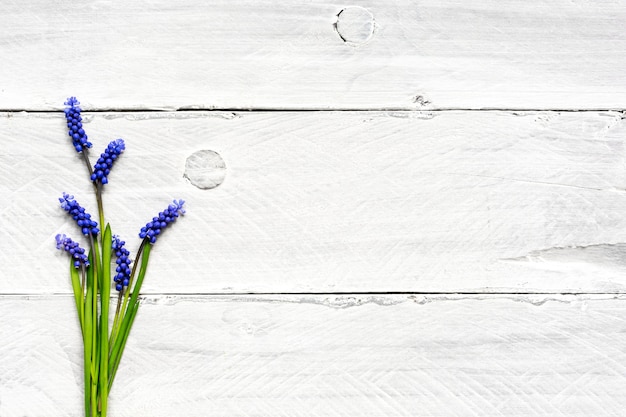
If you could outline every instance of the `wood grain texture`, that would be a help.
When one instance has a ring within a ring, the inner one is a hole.
[[[472,1],[357,1],[350,3],[319,1],[296,2],[252,1],[154,1],[136,4],[122,1],[84,2],[30,0],[0,3],[0,80],[0,109],[58,110],[61,96],[78,95],[89,108],[108,109],[218,108],[337,109],[495,108],[504,109],[617,109],[626,107],[626,0],[592,2],[584,0],[556,0],[548,3],[492,0]]]
[[[626,0],[556,0],[549,2],[408,0],[337,2],[212,1],[29,1],[0,3],[0,112],[0,138],[0,417],[81,416],[82,347],[67,272],[67,256],[54,249],[54,236],[61,232],[80,237],[56,199],[67,190],[93,212],[95,204],[85,168],[67,139],[61,109],[65,96],[77,95],[87,110],[85,125],[94,144],[93,161],[109,141],[122,136],[129,147],[115,167],[105,193],[106,216],[134,251],[139,228],[174,198],[187,199],[188,212],[155,246],[141,306],[110,401],[110,417],[211,416],[402,416],[611,417],[624,415],[626,375],[626,148]]]
[[[108,113],[87,115],[85,125],[99,153],[111,139],[124,136],[129,148],[116,164],[104,196],[108,219],[133,250],[138,247],[137,230],[174,198],[188,200],[188,215],[169,230],[153,252],[150,275],[144,285],[145,293],[318,292],[623,292],[625,288],[626,217],[624,121],[620,112],[419,112],[265,112],[245,113],[177,112],[173,113]],[[54,237],[58,232],[77,236],[77,230],[55,199],[66,190],[94,212],[95,204],[82,162],[69,143],[61,114],[8,113],[0,116],[0,192],[4,197],[0,203],[0,264],[6,279],[0,281],[0,293],[69,293],[65,255],[54,249]],[[217,188],[201,191],[183,178],[186,157],[203,148],[220,154],[226,165],[225,181]]]
[[[377,296],[237,297],[149,297],[142,305],[109,402],[111,417],[162,416],[416,416],[460,417],[465,416],[619,416],[626,406],[625,385],[626,300],[586,297],[474,297],[442,296],[403,297]],[[76,416],[81,415],[81,342],[71,297],[2,297],[0,303],[0,412],[3,417]]]

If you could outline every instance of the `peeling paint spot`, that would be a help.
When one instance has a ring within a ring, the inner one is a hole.
[[[431,103],[431,101],[427,99],[422,95],[417,95],[413,97],[413,103],[415,104],[419,107],[426,107],[430,105]]]
[[[268,335],[273,323],[271,311],[262,305],[257,305],[251,306],[249,305],[244,308],[240,307],[229,308],[222,313],[222,321],[231,327],[231,334],[236,335],[250,336],[255,337]]]
[[[166,111],[123,113],[114,113],[116,112],[102,114],[101,118],[108,120],[123,118],[130,121],[139,121],[163,119],[173,119],[180,120],[206,118],[218,118],[227,120],[231,120],[239,117],[236,113],[230,112],[195,111],[182,111]]]
[[[541,113],[537,114],[534,120],[535,122],[540,124],[543,126],[548,126],[552,121],[560,116],[560,112],[543,112],[545,113]]]
[[[500,294],[479,293],[475,294],[436,294],[428,295],[424,294],[412,295],[407,298],[420,306],[436,302],[473,301],[496,300],[506,300],[518,303],[525,303],[539,307],[549,302],[579,305],[582,311],[587,310],[587,300],[612,300],[616,299],[623,300],[624,296],[617,294],[549,294],[545,293],[529,294],[517,294],[513,293],[507,294]]]
[[[432,112],[416,111],[392,111],[385,113],[385,116],[403,119],[417,119],[428,120],[433,119],[436,115]]]
[[[557,274],[574,279],[570,288],[575,291],[580,285],[574,280],[583,280],[590,283],[600,291],[613,293],[626,291],[626,287],[620,278],[626,274],[626,243],[607,244],[609,243],[583,246],[555,247],[530,252],[523,256],[512,258],[504,258],[499,261],[507,263],[514,263],[525,268]]]
[[[406,300],[381,296],[336,296],[334,297],[327,297],[322,299],[308,300],[302,302],[310,302],[323,305],[331,308],[342,309],[359,306],[366,304],[376,304],[382,306],[396,305],[405,301]]]
[[[525,261],[530,262],[545,261],[564,262],[568,263],[573,262],[610,266],[617,266],[621,268],[626,268],[626,243],[617,243],[611,244],[607,243],[605,244],[599,244],[583,246],[560,247],[556,247],[533,251],[524,256],[514,258],[502,259],[508,261]]]

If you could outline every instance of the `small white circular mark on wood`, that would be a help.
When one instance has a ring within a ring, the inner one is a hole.
[[[225,180],[226,170],[225,162],[218,153],[210,150],[201,150],[195,152],[188,157],[186,161],[184,177],[188,179],[193,185],[201,189],[209,189],[217,187]]]
[[[337,20],[334,26],[341,39],[348,44],[358,45],[365,43],[373,36],[375,25],[374,16],[365,8],[358,6],[352,6],[342,9],[337,15]]]

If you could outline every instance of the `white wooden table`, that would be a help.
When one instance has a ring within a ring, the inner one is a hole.
[[[84,168],[66,136],[62,102],[71,94],[80,98],[96,156],[111,140],[122,136],[128,145],[106,188],[107,217],[133,250],[139,246],[138,229],[173,198],[185,198],[189,212],[155,245],[140,311],[109,401],[110,416],[623,416],[626,404],[626,1],[356,1],[351,3],[247,1],[52,2],[31,0],[0,3],[0,279],[0,417],[81,416],[82,348],[64,254],[54,249],[54,235],[76,230],[56,200],[65,190],[95,209]],[[226,166],[199,171],[186,166],[187,158],[201,149],[219,153]],[[222,184],[205,190],[201,173]]]

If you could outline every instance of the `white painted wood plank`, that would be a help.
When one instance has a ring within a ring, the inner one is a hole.
[[[98,150],[117,137],[124,136],[129,148],[116,164],[104,196],[108,219],[134,252],[139,245],[138,229],[176,197],[188,201],[188,214],[167,231],[155,248],[144,290],[149,293],[440,291],[481,292],[624,292],[626,236],[625,150],[626,124],[619,113],[503,113],[499,112],[387,113],[332,112],[314,113],[178,113],[88,114],[86,127]],[[0,192],[1,268],[0,293],[56,293],[69,291],[65,255],[53,247],[57,232],[79,237],[77,227],[58,205],[57,196],[69,191],[93,213],[96,206],[84,167],[64,131],[64,118],[58,114],[4,114],[0,119]],[[183,177],[186,158],[201,148],[218,152],[226,163],[226,179],[218,188],[198,190]]]
[[[547,298],[459,297],[322,297],[299,298],[253,297],[238,298],[218,297],[153,297],[142,305],[111,395],[109,415],[118,417],[201,416],[484,416],[620,416],[626,405],[625,387],[626,300],[553,296]],[[0,382],[0,416],[79,416],[81,404],[81,344],[71,297],[5,297],[0,298]]]
[[[441,108],[610,109],[626,107],[626,0],[605,1],[557,0],[546,2],[523,2],[511,0],[451,1],[357,1],[348,3],[320,1],[257,1],[155,1],[135,4],[123,1],[95,2],[53,2],[33,0],[0,3],[0,109],[57,109],[67,95],[79,95],[91,108],[288,108],[413,109],[422,107]]]

